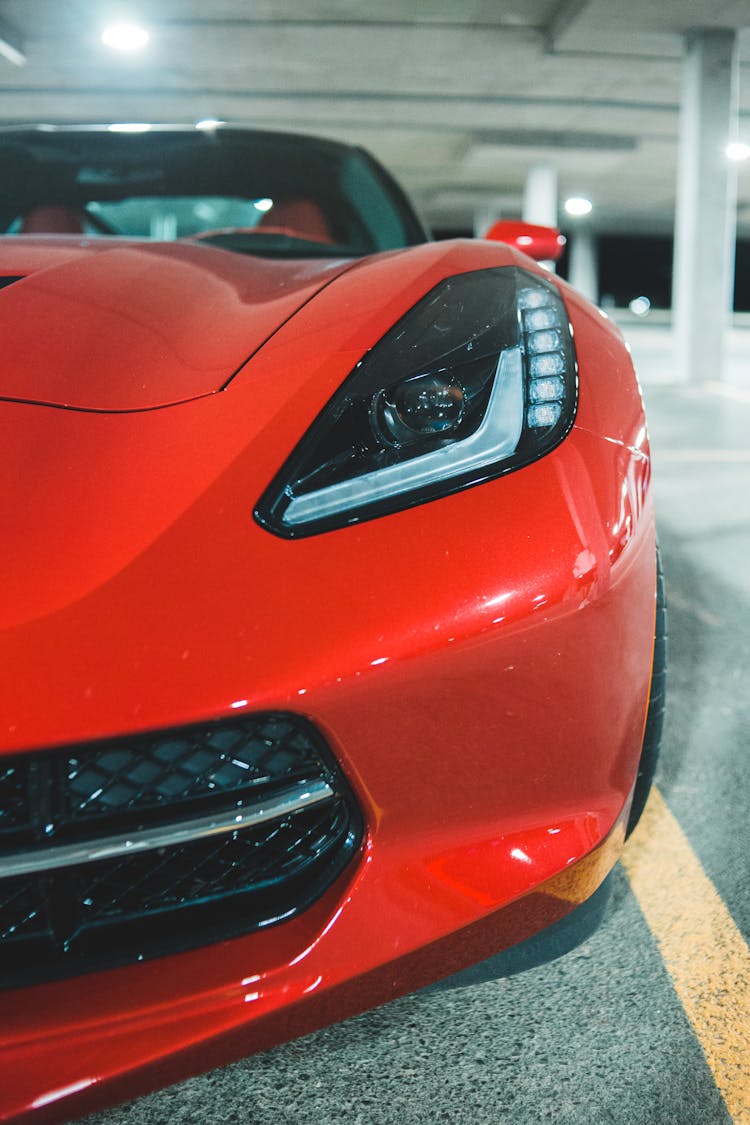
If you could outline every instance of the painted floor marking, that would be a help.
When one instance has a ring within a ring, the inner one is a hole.
[[[746,404],[750,404],[750,389],[729,384],[711,381],[707,381],[703,385],[707,392],[713,394],[728,398]]]
[[[750,1125],[750,950],[659,791],[654,786],[639,825],[621,858],[637,901],[656,940],[677,993],[702,1048],[715,1081],[735,1125]]]
[[[656,463],[667,462],[710,463],[725,464],[745,463],[750,462],[750,449],[692,449],[680,448],[678,449],[660,449],[654,459]]]

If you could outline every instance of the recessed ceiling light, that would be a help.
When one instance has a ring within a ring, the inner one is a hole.
[[[747,143],[739,142],[733,142],[727,145],[725,151],[726,155],[730,160],[739,162],[750,158],[750,147]]]
[[[152,127],[150,123],[113,123],[107,126],[108,131],[120,133],[144,133],[149,131]]]
[[[123,23],[109,26],[102,32],[101,40],[105,45],[121,51],[131,51],[140,49],[146,46],[150,39],[149,32],[144,28],[134,24]]]
[[[593,208],[592,203],[588,198],[576,196],[565,199],[564,208],[567,214],[577,217],[585,216],[591,213]]]

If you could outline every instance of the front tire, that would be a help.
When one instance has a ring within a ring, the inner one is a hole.
[[[657,546],[656,561],[657,572],[654,650],[649,702],[642,750],[631,809],[626,832],[626,838],[631,834],[640,819],[652,785],[658,759],[665,713],[667,644],[666,602],[660,553]]]

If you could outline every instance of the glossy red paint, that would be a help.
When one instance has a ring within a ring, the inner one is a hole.
[[[305,302],[348,267],[349,262],[260,260],[250,272],[238,258],[206,246],[137,243],[118,244],[79,240],[76,255],[39,260],[35,241],[23,239],[10,253],[10,263],[22,278],[3,294],[4,336],[0,398],[95,411],[133,411],[168,405],[218,391],[248,358]]]
[[[492,224],[483,237],[488,240],[504,242],[537,261],[556,260],[560,258],[567,240],[556,228],[514,220],[499,220]]]
[[[628,354],[616,329],[563,284],[581,372],[577,423],[559,447],[535,464],[462,493],[359,525],[297,541],[278,539],[252,521],[253,505],[297,441],[365,351],[436,282],[463,270],[531,263],[501,244],[459,242],[428,245],[362,260],[322,288],[281,325],[223,389],[161,410],[95,414],[0,401],[2,441],[10,467],[3,477],[0,518],[8,533],[1,560],[2,751],[8,752],[192,722],[249,710],[287,709],[307,716],[322,730],[355,789],[367,819],[367,845],[347,873],[308,912],[271,930],[160,960],[3,994],[0,1121],[59,1121],[289,1038],[425,983],[535,933],[592,892],[616,860],[638,761],[648,694],[654,627],[655,553],[649,453],[642,406]],[[196,249],[173,248],[173,259],[193,301],[204,283]],[[255,270],[257,263],[210,251],[210,285],[222,271]],[[102,339],[102,363],[119,364],[119,341]],[[29,378],[45,379],[41,350]],[[43,271],[44,248],[32,248]]]

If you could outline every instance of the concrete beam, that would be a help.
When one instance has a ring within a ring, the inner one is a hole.
[[[544,49],[547,53],[553,54],[557,52],[560,39],[588,5],[590,0],[561,0],[553,10],[547,23],[542,29]]]

